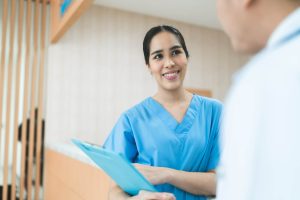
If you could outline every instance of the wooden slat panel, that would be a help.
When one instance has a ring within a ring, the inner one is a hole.
[[[2,199],[5,200],[7,199],[8,193],[8,175],[9,162],[8,164],[9,154],[10,134],[10,129],[11,107],[12,83],[13,73],[12,75],[13,67],[13,62],[14,46],[14,42],[15,36],[14,38],[15,28],[15,22],[16,6],[16,2],[15,0],[11,0],[11,4],[10,23],[10,33],[9,50],[8,71],[7,87],[6,110],[6,116],[5,120],[6,124],[5,129],[5,143],[4,160],[3,191],[3,195]]]
[[[43,111],[44,105],[43,107],[43,102],[44,90],[43,92],[44,86],[44,77],[45,49],[45,45],[46,39],[45,41],[46,25],[46,11],[47,13],[46,6],[46,0],[43,0],[42,11],[41,32],[41,38],[40,42],[41,48],[41,56],[39,73],[38,96],[38,109],[39,107],[38,115],[37,140],[36,147],[37,145],[36,154],[36,178],[35,183],[36,181],[35,188],[35,200],[38,200],[39,196],[40,186],[41,170],[40,172],[41,158],[42,155],[41,152],[42,141],[41,143],[42,135],[42,121]]]
[[[16,166],[17,162],[16,158],[17,154],[17,148],[18,130],[18,126],[19,106],[19,100],[21,73],[20,74],[21,68],[21,62],[22,50],[23,44],[22,46],[23,34],[23,28],[24,2],[25,1],[21,0],[19,2],[19,7],[18,26],[18,49],[17,58],[16,69],[16,73],[15,88],[16,86],[15,93],[15,105],[14,126],[14,132],[13,153],[12,174],[12,191],[11,200],[15,200],[16,196]]]
[[[39,52],[38,41],[39,23],[38,25],[39,19],[39,2],[35,0],[35,4],[34,25],[34,38],[33,36],[34,44],[33,42],[34,48],[33,63],[32,67],[31,84],[31,92],[30,99],[31,97],[30,108],[30,122],[29,143],[29,147],[28,166],[27,191],[27,195],[28,199],[32,199],[32,190],[33,170],[33,157],[34,139],[35,135],[34,131],[35,127],[35,111],[36,103],[35,105],[36,95],[36,89],[37,71],[37,67]]]
[[[31,46],[31,15],[31,1],[27,1],[27,6],[26,27],[26,48],[25,67],[24,94],[24,98],[23,102],[24,106],[23,105],[22,128],[22,148],[21,155],[22,153],[21,160],[21,167],[20,188],[20,199],[22,199],[25,197],[24,194],[25,164],[26,155],[25,154],[26,149],[25,151],[27,140],[26,142],[27,126],[27,122],[28,102],[28,91],[29,73],[29,69]]]
[[[14,0],[9,1],[3,0],[2,33],[2,47],[0,71],[0,123],[2,127],[2,117],[5,113],[4,148],[3,183],[1,186],[3,189],[1,199],[7,199],[10,195],[12,200],[16,200],[16,186],[17,142],[19,131],[18,117],[20,110],[19,105],[20,95],[20,91],[24,89],[24,99],[22,129],[22,146],[20,188],[20,199],[32,199],[32,190],[33,164],[34,138],[37,137],[37,143],[38,159],[37,157],[38,166],[40,166],[41,146],[41,132],[42,126],[41,113],[38,119],[39,123],[37,132],[40,136],[35,136],[35,111],[37,90],[39,90],[38,103],[43,110],[43,89],[44,73],[45,51],[46,10],[46,0],[43,1],[43,17],[41,21],[42,30],[40,30],[40,1],[35,1],[35,6],[34,27],[31,26],[32,15],[31,13],[32,1],[26,1],[22,0],[18,1]],[[26,25],[26,44],[24,88],[20,88],[22,78],[21,73],[23,42],[23,31],[24,5],[25,1],[27,6]],[[37,187],[35,195],[38,200],[39,193],[40,168],[37,167],[37,174],[36,178]],[[39,79],[40,87],[37,88],[37,68],[40,55],[41,54],[40,78]],[[7,38],[8,14],[10,14],[9,47],[6,47]],[[29,133],[27,133],[27,128],[28,103],[31,98],[30,107]],[[28,174],[27,185],[27,198],[24,194],[24,178],[26,173]],[[34,31],[34,53],[32,56],[31,45],[31,39],[32,31]],[[27,142],[27,134],[29,134],[29,156],[25,155]],[[12,170],[10,175],[9,171],[9,162],[12,150]],[[14,51],[15,34],[18,39],[17,51]],[[25,172],[25,164],[26,156],[28,156],[28,172]],[[33,55],[32,74],[29,77],[31,60]],[[12,133],[10,127],[12,117],[14,121]],[[31,81],[31,93],[29,97],[29,81]],[[16,12],[18,2],[18,19],[16,22]],[[12,189],[9,193],[7,186],[12,184]],[[18,27],[18,34],[15,33],[16,24]],[[4,95],[6,104],[4,109],[3,105]],[[41,49],[37,48],[40,42],[42,45]],[[6,64],[6,56],[8,50],[8,60]],[[1,131],[0,138],[2,138],[2,131]],[[11,184],[8,178],[11,177]],[[14,137],[11,143],[11,137]],[[6,73],[7,68],[7,77],[5,77]],[[10,104],[14,101],[14,105]]]
[[[2,123],[3,105],[4,89],[3,91],[4,84],[5,78],[4,80],[5,68],[5,61],[6,57],[5,55],[6,49],[6,45],[7,19],[7,14],[8,16],[7,10],[8,4],[7,0],[3,0],[3,4],[2,29],[2,37],[1,54],[0,73],[0,154],[2,147],[1,149],[2,140],[1,142],[2,134]],[[0,173],[2,173],[1,171]]]

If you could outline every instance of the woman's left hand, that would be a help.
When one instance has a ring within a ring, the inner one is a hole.
[[[171,174],[171,169],[162,167],[156,167],[145,165],[135,163],[134,165],[138,170],[141,173],[145,176],[148,181],[154,185],[162,184],[167,183],[169,178]]]

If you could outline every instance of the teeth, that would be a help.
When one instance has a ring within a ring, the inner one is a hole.
[[[171,73],[166,73],[162,75],[164,76],[173,76],[179,73],[179,71],[178,71]]]
[[[173,76],[177,74],[178,73],[173,73],[169,74],[165,74],[165,76]]]

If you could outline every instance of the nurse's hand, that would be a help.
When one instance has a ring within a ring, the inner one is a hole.
[[[138,195],[128,198],[128,200],[176,200],[175,196],[174,195],[170,193],[156,192],[152,192],[141,190]]]
[[[168,183],[169,179],[171,175],[172,170],[168,168],[160,167],[155,167],[146,165],[138,164],[137,163],[133,165],[138,169],[139,172],[145,176],[148,181],[154,185]]]

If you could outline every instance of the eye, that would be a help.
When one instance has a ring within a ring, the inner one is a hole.
[[[178,49],[176,49],[172,51],[171,54],[173,56],[175,56],[182,53],[182,51]]]
[[[163,55],[161,54],[157,54],[152,58],[156,60],[161,60],[163,57]]]

